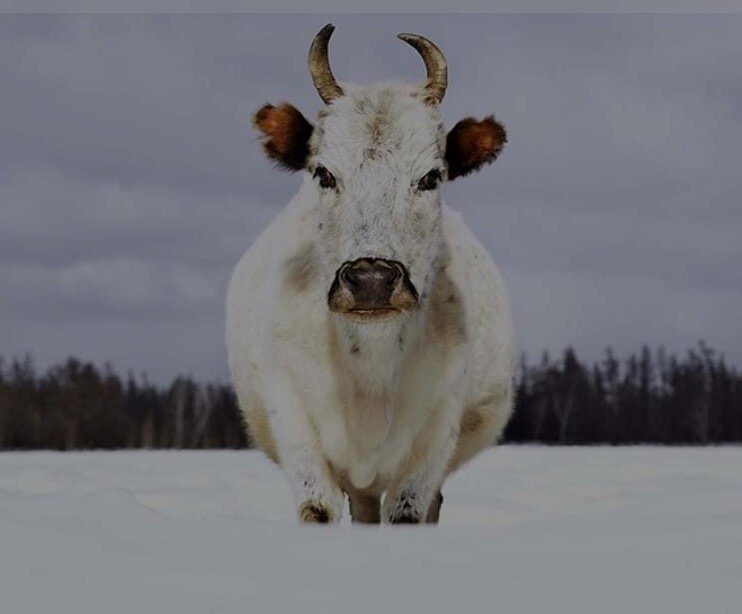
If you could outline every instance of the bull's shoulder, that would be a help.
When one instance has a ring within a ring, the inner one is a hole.
[[[500,272],[488,252],[457,212],[444,207],[443,227],[445,240],[450,257],[447,269],[448,277],[456,285],[464,310],[464,321],[467,335],[471,342],[468,346],[470,367],[469,376],[471,387],[476,390],[492,383],[493,378],[504,381],[510,377],[513,340],[513,328],[508,298]]]
[[[312,217],[312,207],[301,190],[292,200],[262,231],[244,253],[234,269],[229,286],[229,299],[241,300],[243,294],[250,294],[254,300],[255,293],[274,288],[276,278],[288,270],[295,280],[301,273],[302,263],[307,259],[300,256],[308,253],[308,246],[316,235],[316,231]]]
[[[249,353],[247,348],[259,347],[271,331],[272,326],[279,318],[281,305],[290,310],[295,307],[281,300],[281,294],[286,292],[286,287],[306,287],[308,275],[312,272],[313,256],[311,218],[311,205],[301,198],[301,191],[270,223],[260,234],[245,252],[235,267],[228,285],[226,317],[227,325],[227,343],[231,354],[240,352]]]
[[[502,311],[504,316],[509,317],[507,299],[501,275],[488,251],[475,235],[459,213],[443,206],[443,233],[448,263],[447,268],[450,276],[466,299],[468,309],[481,309]]]

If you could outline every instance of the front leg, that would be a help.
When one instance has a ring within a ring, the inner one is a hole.
[[[343,494],[339,487],[333,482],[323,458],[312,446],[307,446],[302,443],[281,457],[281,464],[288,477],[292,490],[300,521],[306,523],[331,523],[338,522],[341,517],[344,500]],[[279,443],[279,455],[284,451],[288,451],[286,447],[282,449]]]
[[[413,447],[409,470],[399,478],[388,491],[384,500],[382,511],[384,521],[393,524],[416,524],[425,522],[431,508],[439,496],[446,468],[455,450],[458,433],[458,419],[452,417],[439,416],[435,423],[421,434]]]
[[[332,476],[323,455],[315,432],[308,415],[298,396],[293,393],[289,379],[274,377],[267,388],[269,415],[274,431],[280,464],[288,478],[294,498],[300,521],[307,523],[331,523],[340,521],[344,500],[344,495]]]

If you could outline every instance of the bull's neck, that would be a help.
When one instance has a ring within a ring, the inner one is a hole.
[[[405,360],[410,354],[410,344],[416,336],[417,314],[407,314],[389,322],[377,323],[354,323],[332,315],[330,328],[331,341],[336,353],[338,390],[345,403],[345,423],[349,440],[353,442],[353,454],[360,459],[368,457],[385,439],[394,420],[398,384],[405,369]],[[351,475],[352,482],[365,483],[365,478]]]
[[[391,367],[399,364],[405,354],[406,346],[415,334],[417,328],[415,314],[408,314],[387,322],[373,323],[360,323],[348,321],[341,317],[333,317],[332,321],[339,344],[349,362],[349,366],[356,364],[364,371],[378,363],[379,371],[385,366]]]
[[[355,323],[333,315],[331,326],[343,366],[343,371],[354,380],[355,384],[373,396],[378,395],[391,399],[396,388],[397,378],[405,360],[410,355],[410,350],[417,342],[420,334],[422,313],[414,312],[399,317],[393,321],[378,323]]]

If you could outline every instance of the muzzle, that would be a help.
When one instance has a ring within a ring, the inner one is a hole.
[[[350,315],[360,319],[373,320],[389,319],[402,312],[414,309],[418,301],[418,294],[403,264],[397,261],[375,258],[360,258],[352,262],[346,262],[337,270],[328,295],[328,304],[331,311]]]

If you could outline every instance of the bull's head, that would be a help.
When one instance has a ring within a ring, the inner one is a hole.
[[[316,35],[309,52],[309,67],[316,88],[325,105],[313,127],[295,107],[285,103],[278,106],[266,105],[255,114],[255,125],[263,134],[265,152],[287,170],[307,170],[304,189],[314,201],[319,238],[316,252],[327,283],[329,309],[360,321],[390,320],[403,312],[414,310],[422,299],[441,244],[441,219],[440,182],[468,174],[495,159],[507,140],[504,128],[491,116],[481,121],[466,117],[449,132],[444,132],[439,107],[447,86],[447,66],[442,52],[430,41],[418,35],[402,34],[398,37],[416,49],[424,59],[428,80],[423,86],[396,83],[357,87],[339,84],[330,69],[327,46],[334,27],[327,25]]]

